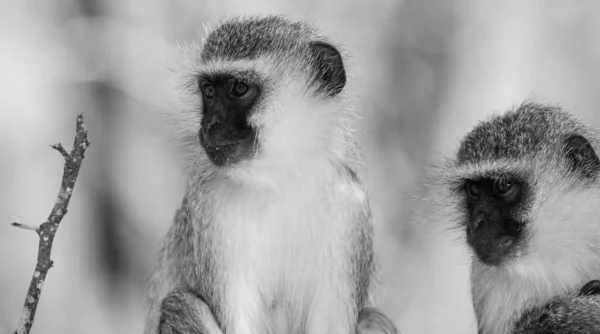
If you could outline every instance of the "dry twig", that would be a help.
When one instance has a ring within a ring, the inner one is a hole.
[[[39,244],[37,262],[25,301],[20,321],[15,332],[17,334],[25,334],[29,333],[33,323],[43,284],[48,271],[54,265],[50,258],[53,242],[58,226],[65,215],[81,165],[86,150],[90,144],[87,137],[87,131],[84,127],[82,114],[77,116],[76,127],[76,134],[73,147],[69,154],[60,143],[51,146],[56,150],[59,151],[65,160],[62,180],[58,196],[53,208],[47,220],[38,227],[16,223],[12,223],[13,226],[25,229],[36,231],[39,237]]]

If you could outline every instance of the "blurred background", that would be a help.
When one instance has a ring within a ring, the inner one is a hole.
[[[419,194],[418,183],[428,162],[453,154],[460,138],[480,119],[515,105],[529,97],[561,104],[576,113],[600,122],[600,1],[337,0],[176,0],[64,0],[58,1],[0,0],[0,271],[0,333],[12,333],[17,324],[37,256],[37,235],[9,226],[12,221],[36,225],[45,220],[56,198],[64,159],[48,145],[58,142],[71,146],[75,128],[75,115],[83,111],[91,143],[70,206],[57,234],[52,255],[55,264],[45,282],[32,333],[141,333],[145,314],[141,297],[159,245],[182,195],[185,183],[175,146],[165,139],[162,111],[172,108],[167,80],[170,68],[177,57],[177,43],[195,43],[203,32],[202,23],[214,23],[230,15],[254,13],[283,13],[294,19],[309,20],[344,44],[352,56],[347,65],[363,114],[364,150],[372,184],[377,251],[380,255],[384,278],[379,302],[384,311],[394,319],[402,333],[476,333],[468,288],[468,257],[460,240],[443,222],[410,220],[411,194]]]

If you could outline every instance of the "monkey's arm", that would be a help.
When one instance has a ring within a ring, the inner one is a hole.
[[[188,291],[181,289],[176,289],[167,295],[161,303],[159,327],[158,334],[223,334],[216,321],[211,311],[202,298]],[[360,312],[357,327],[357,334],[398,334],[396,327],[390,319],[378,309],[367,307]]]
[[[160,307],[160,316],[158,334],[223,334],[215,319],[212,312],[202,298],[190,292],[183,289],[175,289],[162,300]]]
[[[600,333],[600,280],[595,280],[587,283],[576,295],[560,296],[553,299],[543,306],[533,308],[525,312],[521,318],[516,324],[513,334],[537,334],[570,333],[575,334]]]
[[[365,307],[359,314],[359,318],[357,326],[357,334],[399,334],[399,333],[394,324],[387,316],[378,309],[370,307]]]

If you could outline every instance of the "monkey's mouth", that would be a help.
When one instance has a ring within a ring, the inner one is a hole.
[[[235,143],[231,144],[219,145],[212,145],[208,144],[204,145],[205,152],[209,158],[215,165],[219,166],[223,166],[229,164],[235,163],[240,161],[241,156],[238,148],[241,144]]]
[[[248,159],[255,155],[257,148],[256,132],[250,128],[240,130],[232,127],[217,125],[208,130],[201,128],[199,134],[199,140],[200,144],[204,149],[210,161],[218,167],[235,164]]]
[[[499,266],[514,256],[517,252],[519,245],[520,235],[514,235],[499,233],[495,233],[491,231],[485,231],[482,233],[472,233],[468,227],[467,229],[467,243],[480,261],[485,264],[491,266]]]
[[[210,161],[217,166],[223,166],[235,164],[250,158],[255,150],[253,140],[242,140],[231,143],[219,143],[205,142],[201,140],[201,145],[204,149]]]

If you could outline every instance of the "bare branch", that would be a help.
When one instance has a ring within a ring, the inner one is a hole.
[[[20,228],[30,230],[32,230],[38,233],[39,235],[39,228],[36,226],[32,226],[24,224],[16,223],[18,222],[14,222],[10,225]]]
[[[36,231],[39,236],[39,244],[37,262],[33,276],[29,287],[21,317],[17,328],[14,334],[28,334],[32,327],[43,284],[49,269],[54,265],[50,258],[52,246],[57,229],[61,221],[67,212],[67,208],[70,201],[73,190],[81,165],[86,150],[90,144],[87,137],[87,130],[85,130],[83,123],[83,114],[78,114],[76,124],[76,135],[71,153],[68,153],[60,143],[51,146],[62,154],[65,160],[62,180],[57,198],[53,208],[47,220],[38,227],[15,223],[11,224],[17,227]]]
[[[70,156],[69,154],[64,148],[62,145],[63,144],[58,143],[58,144],[51,145],[51,147],[61,153],[67,162],[70,158]]]

